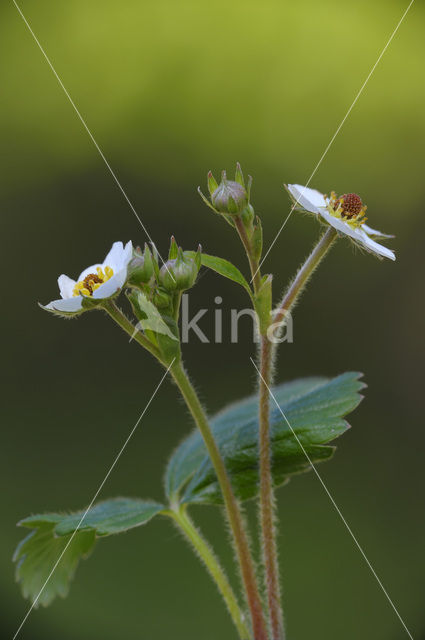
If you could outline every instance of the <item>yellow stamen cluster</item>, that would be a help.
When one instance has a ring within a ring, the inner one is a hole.
[[[332,191],[327,206],[328,212],[335,217],[345,222],[354,228],[359,228],[367,219],[365,216],[367,206],[362,204],[361,199],[355,194],[348,194],[348,199],[351,199],[349,203],[345,203],[345,196],[338,197],[334,191]],[[353,212],[347,204],[353,205],[351,201],[355,199],[359,199],[360,207],[356,205]]]
[[[96,267],[96,274],[94,273],[89,274],[82,280],[76,283],[73,290],[73,296],[75,297],[80,295],[89,296],[93,296],[93,292],[101,286],[105,282],[109,280],[114,274],[113,269],[107,266],[102,269],[101,267]]]

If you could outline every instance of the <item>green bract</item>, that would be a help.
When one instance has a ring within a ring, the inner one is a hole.
[[[206,267],[214,271],[220,275],[229,279],[241,285],[248,293],[252,298],[252,292],[249,284],[238,268],[226,259],[202,253],[201,256],[201,264]],[[184,252],[188,255],[194,256],[196,252]]]

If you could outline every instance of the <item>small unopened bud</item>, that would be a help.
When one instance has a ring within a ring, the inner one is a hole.
[[[188,256],[179,248],[177,258],[169,260],[163,265],[160,271],[159,278],[161,285],[168,291],[183,291],[192,287],[195,283],[199,271],[200,265],[198,260]]]
[[[128,266],[128,283],[136,286],[142,284],[148,283],[151,279],[154,273],[153,258],[149,248],[146,244],[143,254],[140,249],[135,250],[133,257]]]
[[[219,185],[210,170],[208,174],[207,181],[210,200],[206,198],[198,186],[198,191],[205,204],[211,208],[214,212],[223,216],[232,226],[236,225],[231,216],[240,216],[245,217],[244,224],[250,227],[254,215],[253,210],[250,204],[250,192],[252,179],[250,175],[246,184],[244,178],[239,162],[237,163],[234,180],[227,180],[226,170],[222,172],[222,177]]]
[[[221,182],[215,191],[211,194],[211,200],[214,207],[218,212],[223,214],[238,215],[244,210],[248,203],[248,194],[244,186],[236,181],[227,180],[226,174],[223,170]]]

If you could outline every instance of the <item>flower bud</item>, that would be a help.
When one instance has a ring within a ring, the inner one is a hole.
[[[139,248],[134,251],[134,255],[128,266],[128,283],[136,286],[150,281],[154,273],[153,260],[149,247],[145,244],[145,249],[143,255]]]
[[[211,195],[211,200],[214,207],[218,212],[223,214],[238,215],[244,210],[248,203],[248,194],[244,186],[239,183],[240,182],[227,180],[226,173],[224,170],[222,174],[222,179],[216,190]]]
[[[250,176],[246,184],[240,166],[237,162],[234,180],[228,180],[225,170],[222,173],[222,178],[219,185],[210,170],[208,174],[207,181],[210,200],[206,198],[198,186],[198,192],[205,203],[215,212],[223,216],[230,225],[236,226],[232,217],[242,215],[250,220],[244,220],[244,224],[250,225],[254,216],[252,207],[249,203],[252,180]]]
[[[200,261],[184,253],[180,247],[177,257],[166,262],[162,267],[160,271],[159,278],[160,283],[167,291],[183,291],[192,287],[196,281],[200,266]]]

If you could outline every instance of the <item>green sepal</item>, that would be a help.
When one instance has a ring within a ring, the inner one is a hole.
[[[40,303],[37,304],[44,310],[51,313],[56,316],[67,319],[73,318],[78,316],[87,311],[89,311],[102,306],[105,300],[109,300],[115,298],[120,294],[121,289],[107,299],[103,298],[94,298],[90,296],[85,296],[81,294],[82,300],[82,306],[79,310],[71,312],[66,312],[51,308]]]
[[[248,181],[246,189],[247,190],[248,198],[248,202],[250,199],[251,191],[253,179],[251,175],[248,176]]]
[[[202,192],[200,187],[199,186],[197,190],[203,201],[212,211],[224,219],[228,224],[234,228],[235,228],[235,222],[232,216],[218,211],[212,204],[205,196]]]
[[[210,196],[215,192],[218,187],[218,184],[211,171],[209,171],[207,176],[207,180],[208,190],[210,194]]]
[[[159,254],[155,244],[152,241],[151,245],[152,245],[153,266],[155,278],[158,283],[159,280],[159,275],[160,271],[159,262]]]
[[[287,184],[283,184],[284,188],[288,194],[293,206],[295,211],[298,211],[303,213],[307,213],[316,217],[317,217],[315,213],[312,213],[312,212],[305,209],[297,200],[292,194],[288,188]]]
[[[51,308],[48,307],[39,302],[38,301],[38,306],[44,310],[58,317],[60,317],[64,319],[70,319],[75,318],[83,313],[88,310],[83,308],[82,308],[77,311],[73,312],[65,312],[61,311]]]
[[[237,162],[236,165],[235,177],[235,181],[245,188],[245,183],[241,166],[239,162]]]
[[[116,298],[121,293],[121,289],[111,296],[107,298],[95,298],[91,296],[86,296],[83,294],[81,294],[82,298],[82,306],[85,311],[91,310],[102,305],[105,300],[110,300]]]
[[[217,214],[219,214],[219,213],[214,207],[210,201],[206,197],[203,193],[200,187],[199,185],[197,190],[204,203]]]
[[[178,245],[173,235],[171,238],[169,253],[168,258],[169,260],[173,260],[177,258],[178,252]]]
[[[198,273],[202,265],[202,246],[199,244],[196,252],[194,258],[195,264],[198,271]],[[185,257],[186,256],[188,252],[184,252]]]

